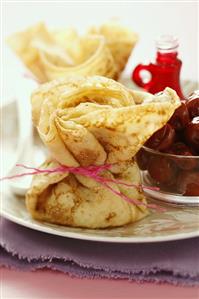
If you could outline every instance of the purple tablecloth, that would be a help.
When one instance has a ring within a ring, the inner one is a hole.
[[[60,237],[36,231],[20,226],[2,218],[1,221],[1,233],[0,248],[1,252],[0,261],[1,265],[7,267],[26,271],[30,271],[43,268],[48,268],[66,273],[72,276],[81,277],[97,278],[101,277],[126,279],[141,282],[145,281],[160,282],[166,282],[178,285],[199,285],[199,238],[158,243],[133,244],[104,243],[79,240],[68,238]]]

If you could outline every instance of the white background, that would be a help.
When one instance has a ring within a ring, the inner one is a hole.
[[[128,65],[128,74],[140,62],[148,62],[154,59],[155,55],[155,50],[154,39],[161,34],[172,34],[178,36],[180,41],[179,55],[183,62],[183,66],[181,76],[184,79],[198,80],[198,55],[199,51],[198,46],[199,35],[198,28],[198,1],[129,1],[104,1],[94,1],[90,2],[82,1],[61,1],[27,1],[23,2],[17,1],[10,2],[5,0],[3,3],[3,42],[7,36],[16,31],[24,30],[26,27],[41,21],[46,22],[50,27],[55,28],[72,26],[77,28],[81,32],[85,31],[88,27],[94,24],[100,24],[114,17],[118,18],[122,24],[126,25],[139,34],[140,38],[138,43],[133,53]],[[6,48],[3,55],[4,67],[7,71],[9,81],[14,80],[19,72],[19,61],[13,59],[14,55]]]

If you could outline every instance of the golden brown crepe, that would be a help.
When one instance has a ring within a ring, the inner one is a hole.
[[[33,121],[38,130],[40,137],[51,153],[51,157],[41,168],[52,168],[59,163],[68,166],[87,166],[92,165],[115,164],[112,168],[103,172],[103,176],[114,179],[119,179],[129,184],[140,185],[140,178],[138,169],[133,157],[149,137],[166,123],[180,103],[175,91],[169,88],[165,89],[163,93],[156,96],[143,92],[131,91],[116,81],[103,77],[96,76],[92,77],[73,77],[69,79],[60,79],[44,85],[34,92],[32,96],[32,109]],[[63,173],[57,174],[43,174],[35,176],[26,197],[27,208],[34,218],[65,225],[93,228],[124,225],[142,218],[148,213],[146,206],[130,204],[119,196],[114,194],[104,186],[85,176]],[[111,183],[112,187],[118,192],[122,192],[128,196],[141,202],[147,203],[141,190]]]
[[[105,25],[98,29],[91,29],[89,33],[84,36],[80,37],[74,29],[61,30],[53,32],[48,30],[42,22],[29,28],[25,31],[14,34],[8,39],[8,43],[17,54],[27,67],[35,76],[39,82],[46,82],[61,77],[65,77],[73,75],[100,75],[116,79],[122,71],[137,40],[137,35],[124,27],[111,23]]]
[[[146,206],[141,206],[137,207],[111,192],[100,184],[93,180],[82,176],[65,173],[66,174],[58,174],[38,175],[34,176],[31,188],[28,192],[26,198],[26,205],[33,218],[53,223],[77,227],[96,228],[101,228],[118,226],[138,220],[149,214]],[[131,183],[132,177],[134,184],[140,185],[140,178],[138,169],[136,163],[132,161],[128,163],[123,163],[113,172],[107,172],[103,174],[104,177],[113,178],[118,178],[124,182]],[[147,203],[141,191],[136,188],[131,188],[111,183],[110,185],[118,192],[122,192],[130,198],[136,199],[144,203]],[[55,160],[49,159],[40,167],[43,169],[53,168],[59,165]]]

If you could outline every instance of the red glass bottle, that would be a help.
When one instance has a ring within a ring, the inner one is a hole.
[[[156,42],[157,50],[156,62],[148,64],[149,65],[140,64],[135,68],[132,74],[132,80],[139,86],[143,88],[147,91],[154,94],[161,91],[166,87],[170,87],[175,90],[180,98],[184,99],[180,84],[180,74],[182,62],[178,57],[178,39],[173,37],[169,35],[165,35],[160,37]],[[146,83],[141,73],[143,71],[149,72],[151,79]]]

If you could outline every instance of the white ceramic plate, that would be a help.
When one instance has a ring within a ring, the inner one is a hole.
[[[166,212],[160,214],[154,212],[144,219],[136,223],[116,228],[102,229],[93,230],[87,229],[74,228],[50,224],[45,222],[39,222],[32,219],[25,207],[24,198],[18,198],[12,194],[7,185],[4,185],[2,208],[1,209],[1,215],[9,220],[29,228],[48,233],[65,237],[87,240],[108,242],[131,243],[156,242],[189,238],[199,236],[199,213],[198,209],[182,209],[168,207]]]
[[[25,208],[24,199],[17,197],[11,193],[8,183],[3,182],[1,188],[1,196],[2,200],[1,211],[2,216],[14,222],[29,228],[48,233],[65,237],[87,240],[109,242],[132,243],[155,242],[166,241],[189,238],[199,236],[199,208],[183,208],[167,206],[167,211],[163,213],[152,212],[144,219],[136,223],[116,228],[102,229],[95,230],[75,228],[50,224],[45,222],[40,222],[33,220]],[[8,105],[3,107],[2,115],[3,115],[1,126],[2,130],[1,142],[3,143],[3,150],[6,154],[3,160],[4,175],[16,155],[16,149],[18,132],[18,128],[16,114],[16,106],[14,102]]]

